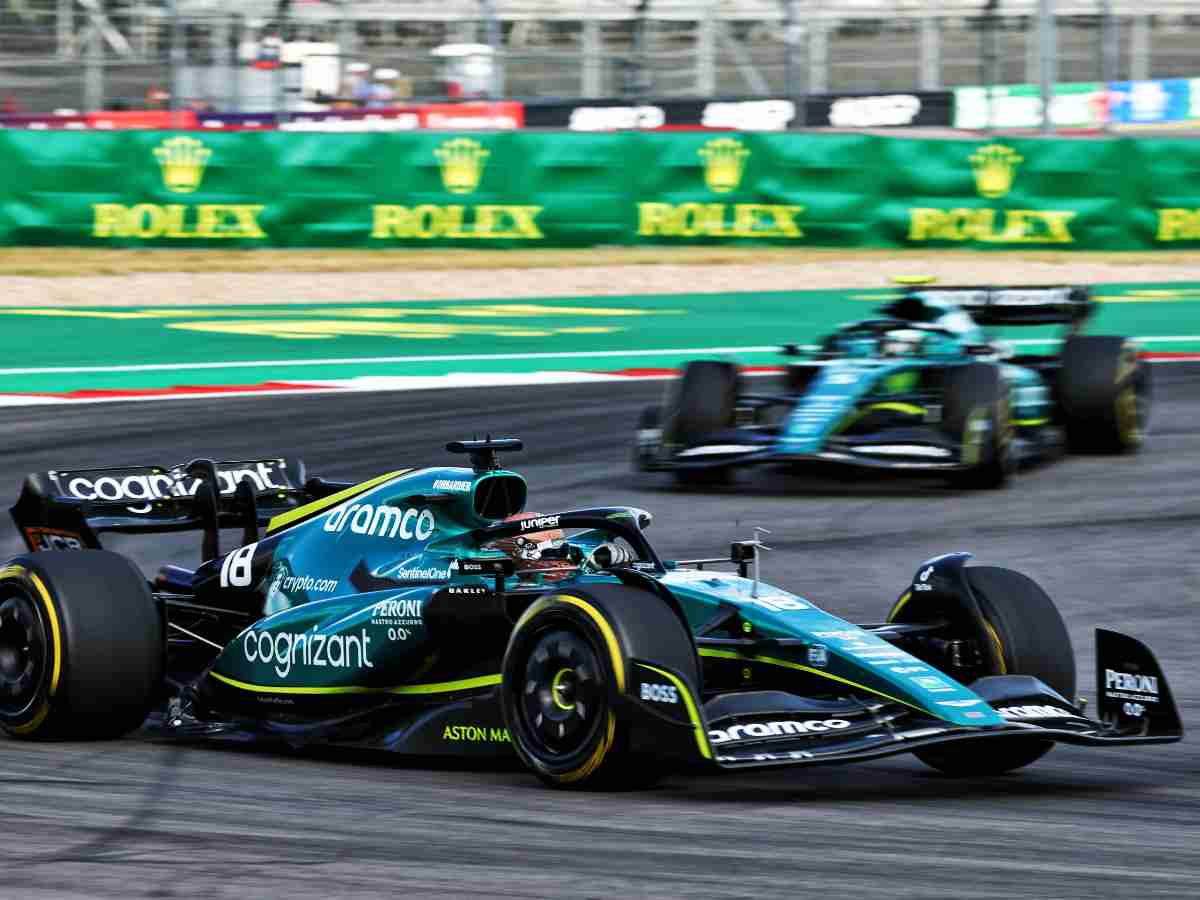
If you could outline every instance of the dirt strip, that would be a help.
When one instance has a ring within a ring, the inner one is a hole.
[[[429,269],[335,272],[274,271],[268,272],[148,272],[120,275],[45,277],[0,274],[0,306],[186,306],[439,300],[479,298],[526,298],[662,293],[760,291],[883,287],[891,275],[935,276],[941,284],[1010,284],[1132,282],[1195,280],[1200,276],[1200,256],[1193,254],[1090,258],[1084,254],[1024,258],[1010,254],[944,253],[861,257],[812,256],[796,262],[761,261],[752,263],[726,262],[475,269]]]

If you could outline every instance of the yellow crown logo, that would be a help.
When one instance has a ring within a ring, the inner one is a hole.
[[[433,153],[439,162],[443,184],[447,191],[456,194],[467,194],[473,192],[479,184],[490,152],[476,141],[466,138],[457,138],[443,142]]]
[[[711,191],[718,193],[727,193],[736,189],[740,183],[750,151],[734,138],[719,138],[708,141],[697,153],[704,161],[704,180]]]
[[[199,187],[207,164],[212,154],[211,150],[205,147],[199,139],[183,136],[165,139],[153,152],[160,165],[165,188],[174,193],[192,193]]]
[[[1024,160],[1015,150],[1000,144],[991,144],[981,148],[969,157],[978,193],[986,198],[993,199],[1005,196],[1011,189],[1016,173],[1016,169]]]

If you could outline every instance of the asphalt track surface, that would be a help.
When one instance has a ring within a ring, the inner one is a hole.
[[[1058,748],[1036,766],[1010,776],[957,780],[938,775],[906,755],[863,765],[726,777],[674,777],[643,793],[595,794],[549,791],[523,772],[416,767],[377,757],[182,746],[139,735],[108,744],[26,744],[0,739],[0,808],[5,852],[0,859],[0,897],[188,897],[498,896],[653,897],[1040,898],[1200,896],[1200,762],[1194,737],[1166,747],[1101,750]],[[759,523],[771,529],[768,577],[855,621],[880,619],[921,560],[940,551],[969,549],[985,562],[1022,569],[1040,581],[1061,606],[1075,644],[1083,693],[1093,697],[1091,629],[1102,624],[1144,638],[1160,656],[1190,728],[1200,728],[1200,367],[1156,366],[1157,407],[1149,447],[1135,458],[1073,458],[1025,473],[1003,492],[958,493],[935,482],[851,478],[837,483],[763,468],[732,488],[684,495],[662,479],[629,474],[629,438],[636,412],[662,391],[661,383],[121,404],[10,410],[0,455],[0,482],[15,494],[22,473],[40,468],[295,452],[328,477],[362,478],[397,466],[444,462],[443,441],[486,433],[523,436],[529,450],[508,460],[531,481],[531,508],[542,511],[619,501],[655,511],[651,535],[665,556],[718,553]],[[124,544],[141,564],[196,561],[197,536]],[[5,521],[0,549],[17,551],[17,536]]]

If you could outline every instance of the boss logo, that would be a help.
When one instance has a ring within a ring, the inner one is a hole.
[[[674,686],[655,684],[640,683],[640,693],[641,699],[660,703],[675,704],[679,703],[678,691]]]

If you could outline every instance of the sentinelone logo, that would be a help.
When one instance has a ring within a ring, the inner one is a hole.
[[[1016,209],[1002,209],[985,206],[946,208],[918,207],[909,209],[909,241],[975,241],[999,244],[1060,244],[1075,243],[1069,224],[1077,215],[1075,211]],[[977,193],[986,200],[999,200],[1010,194],[1024,159],[1016,150],[1002,144],[994,143],[979,148],[967,158]]]
[[[130,206],[118,203],[92,203],[93,216],[92,236],[97,238],[240,239],[262,240],[267,237],[257,218],[264,208],[262,204],[199,204],[143,202]],[[164,139],[152,152],[152,158],[157,161],[164,189],[172,194],[191,194],[198,190],[214,152],[198,139],[185,135]]]
[[[533,205],[496,204],[471,205],[458,203],[446,204],[427,203],[414,206],[378,203],[372,207],[372,239],[432,240],[437,239],[542,240],[544,236],[535,220],[544,207]],[[438,164],[442,186],[448,193],[463,196],[472,194],[478,189],[487,172],[491,151],[474,139],[462,137],[444,141],[431,153]]]
[[[639,202],[638,207],[639,235],[647,237],[779,238],[801,239],[804,235],[796,220],[805,207],[797,205],[709,202],[687,202],[676,205],[658,202]],[[737,138],[723,137],[709,140],[696,152],[703,164],[703,182],[712,194],[727,194],[736,191],[742,183],[752,152]]]

